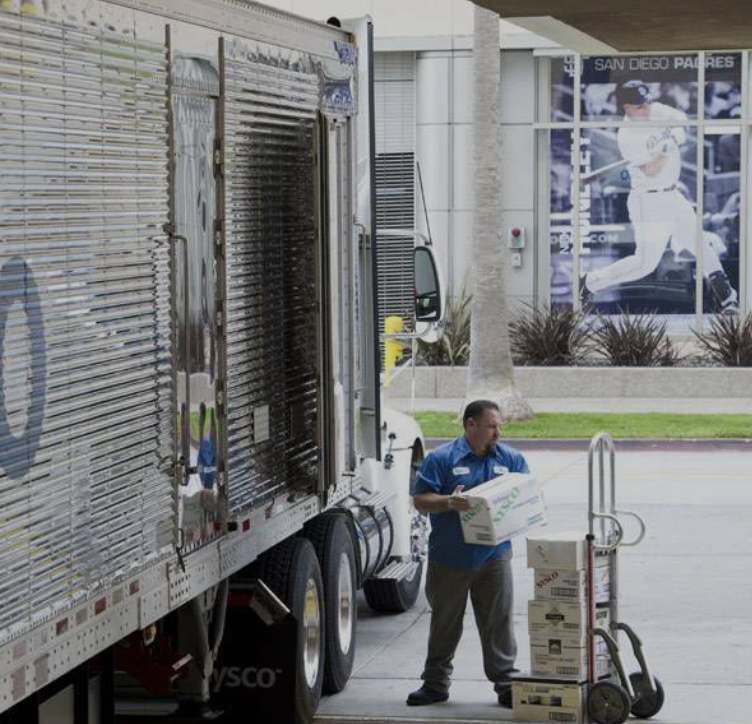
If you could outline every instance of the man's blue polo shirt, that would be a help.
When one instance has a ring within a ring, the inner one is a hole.
[[[450,495],[458,485],[463,485],[466,491],[508,472],[529,473],[528,466],[522,454],[513,448],[499,443],[486,457],[480,458],[471,450],[464,436],[433,450],[426,458],[418,474],[414,494],[431,493]],[[506,541],[494,546],[464,543],[458,511],[431,514],[431,531],[429,539],[429,557],[443,566],[474,571],[479,569],[487,562],[502,555],[511,550],[511,543]]]

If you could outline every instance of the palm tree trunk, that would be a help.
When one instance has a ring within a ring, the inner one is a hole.
[[[473,170],[475,179],[474,194],[473,231],[470,275],[474,285],[471,331],[471,346],[467,385],[467,402],[477,399],[489,399],[499,403],[502,419],[508,420],[533,418],[532,410],[514,386],[514,373],[510,349],[506,287],[506,248],[502,241],[501,177],[500,173],[501,145],[499,103],[500,99],[500,51],[498,14],[476,5],[474,9],[474,117]]]

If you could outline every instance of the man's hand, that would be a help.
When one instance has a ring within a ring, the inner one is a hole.
[[[461,494],[464,489],[464,485],[457,485],[452,494],[447,497],[447,506],[449,510],[462,511],[470,510],[470,503],[467,498]]]
[[[470,509],[470,502],[461,494],[465,487],[462,485],[458,485],[451,495],[447,495],[434,493],[424,493],[413,496],[413,501],[417,510],[422,513],[445,513],[449,511],[464,511]]]

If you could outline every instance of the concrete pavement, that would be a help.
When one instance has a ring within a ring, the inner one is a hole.
[[[752,590],[752,482],[750,453],[739,449],[714,452],[663,451],[617,451],[617,507],[634,510],[645,517],[649,533],[639,546],[620,551],[620,619],[631,624],[642,638],[653,671],[666,687],[666,704],[654,721],[664,724],[752,724],[752,617],[749,612]],[[483,677],[478,637],[470,608],[465,616],[465,634],[455,661],[455,675],[449,703],[420,708],[405,707],[406,694],[419,685],[428,632],[429,610],[423,595],[413,610],[398,616],[374,616],[362,600],[355,671],[344,693],[323,699],[316,719],[321,722],[401,721],[468,722],[511,720],[512,712],[497,706],[491,685]],[[545,479],[550,531],[587,530],[587,454],[583,451],[550,451],[530,449],[526,452],[532,470]],[[518,666],[524,670],[530,665],[527,629],[527,600],[532,597],[532,574],[526,567],[523,541],[515,543],[515,615],[519,648]],[[637,669],[631,657],[627,656],[627,670]]]

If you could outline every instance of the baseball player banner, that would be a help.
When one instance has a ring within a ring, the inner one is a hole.
[[[620,121],[624,114],[616,100],[616,88],[624,82],[637,79],[647,86],[654,101],[661,102],[682,112],[689,120],[698,118],[698,72],[699,56],[695,54],[677,55],[656,55],[589,57],[582,60],[581,82],[581,121],[609,120]],[[740,53],[719,53],[706,55],[705,63],[706,118],[731,117],[732,107],[741,110],[741,71],[742,61]]]
[[[559,123],[574,122],[574,102],[575,60],[574,56],[564,56],[550,59],[550,82],[551,92],[550,96],[551,114],[550,121]]]
[[[582,306],[603,313],[656,311],[665,314],[693,315],[696,307],[696,254],[702,249],[703,310],[713,312],[738,312],[739,133],[712,133],[710,125],[703,139],[705,187],[703,233],[698,235],[696,162],[697,156],[696,130],[686,124],[697,115],[697,55],[681,55],[595,57],[582,60],[582,119],[618,120],[619,126],[581,129],[579,146],[580,189],[569,188],[570,203],[579,206],[580,274],[579,287]],[[551,157],[551,273],[552,301],[568,302],[572,293],[563,294],[563,278],[572,273],[572,229],[561,209],[567,178],[560,170],[573,155],[552,132]],[[718,90],[703,110],[708,116],[734,118],[740,96],[741,63],[739,53],[709,55],[706,59],[706,87]]]
[[[549,170],[550,178],[549,210],[550,266],[550,292],[552,305],[572,306],[573,297],[573,226],[574,179],[572,154],[574,146],[574,131],[570,129],[552,129],[549,136],[550,162]]]
[[[714,271],[721,284],[720,294],[729,293],[736,302],[740,279],[741,159],[741,137],[740,132],[728,133],[729,127],[718,128],[719,133],[710,133],[707,127],[703,146],[704,154],[704,179],[703,242],[713,253],[705,256],[706,264],[705,275],[707,279]],[[723,303],[719,303],[713,282],[704,285],[703,312],[708,313],[724,311]],[[715,259],[716,257],[726,277],[730,290],[724,288],[723,276],[719,274]],[[734,311],[735,305],[731,304],[728,311]]]
[[[652,163],[654,144],[663,143],[664,128],[612,128],[582,129],[580,142],[581,178],[584,182],[580,191],[580,292],[583,303],[602,313],[618,313],[620,309],[638,314],[654,310],[660,313],[693,315],[696,307],[695,278],[696,268],[694,252],[697,233],[697,219],[694,208],[696,193],[696,136],[694,131],[683,131],[680,145],[672,141],[666,144],[667,151],[654,166],[645,165]]]

